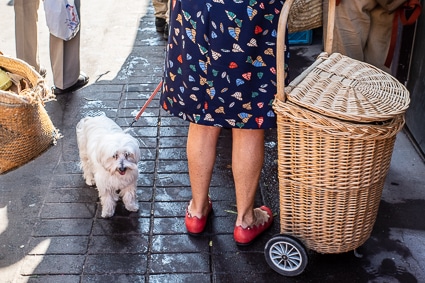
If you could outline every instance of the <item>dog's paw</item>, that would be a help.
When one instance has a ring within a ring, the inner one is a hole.
[[[131,203],[125,204],[125,208],[129,211],[135,212],[139,210],[139,204],[137,202],[133,202]]]
[[[86,184],[89,186],[95,186],[96,184],[94,179],[86,179]]]
[[[109,218],[113,216],[114,215],[114,211],[107,210],[103,209],[101,215],[102,218]]]

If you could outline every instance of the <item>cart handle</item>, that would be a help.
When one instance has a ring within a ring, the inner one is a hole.
[[[277,71],[277,99],[286,102],[285,86],[285,72],[284,68],[285,64],[285,36],[289,11],[292,5],[295,0],[286,0],[281,11],[278,24],[277,45],[276,49]],[[324,45],[324,49],[326,53],[331,54],[332,50],[334,29],[335,15],[336,0],[329,0],[328,5],[328,19],[326,37]],[[307,70],[302,73],[307,76],[311,68],[316,67],[313,65]],[[303,79],[302,74],[296,79]]]

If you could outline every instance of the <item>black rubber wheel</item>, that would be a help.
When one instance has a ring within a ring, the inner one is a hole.
[[[268,241],[265,247],[265,257],[267,262],[271,268],[280,274],[288,277],[292,276],[296,276],[302,273],[306,267],[308,263],[308,258],[307,253],[303,245],[296,239],[292,237],[283,235],[279,235],[274,237]]]

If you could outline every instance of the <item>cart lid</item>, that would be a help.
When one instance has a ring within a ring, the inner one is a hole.
[[[397,80],[389,74],[371,65],[338,53],[328,54],[323,52],[312,66],[290,83],[285,89],[288,100],[298,105],[326,116],[354,122],[374,122],[387,120],[404,113],[408,108],[410,101],[408,90]]]

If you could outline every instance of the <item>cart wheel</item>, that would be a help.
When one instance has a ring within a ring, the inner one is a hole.
[[[308,259],[306,251],[303,245],[296,239],[290,236],[278,235],[268,241],[265,247],[265,257],[267,262],[271,268],[280,274],[286,276],[297,276],[303,272],[308,263]]]

